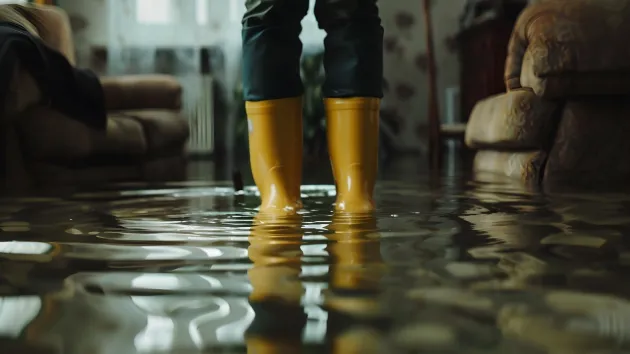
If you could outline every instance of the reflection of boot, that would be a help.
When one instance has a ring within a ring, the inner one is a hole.
[[[0,297],[0,325],[0,337],[12,338],[16,338],[25,332],[29,332],[29,328],[36,318],[40,316],[43,306],[42,298],[38,296],[9,296],[5,297]]]
[[[250,303],[255,312],[256,316],[247,331],[246,340],[249,353],[295,353],[300,352],[302,331],[306,323],[306,316],[301,306],[301,300],[303,289],[299,277],[301,270],[301,261],[302,253],[300,248],[302,235],[301,215],[277,216],[260,213],[255,219],[250,238],[250,245],[248,249],[249,256],[253,264],[253,268],[249,270],[248,275],[253,288],[250,297]]]
[[[302,164],[302,101],[301,97],[281,99],[256,102],[247,102],[246,106],[249,128],[249,139],[250,161],[253,176],[261,196],[261,211],[287,213],[301,208],[300,191]]]
[[[59,334],[56,330],[63,316],[60,310],[61,303],[70,301],[75,295],[75,286],[73,282],[67,279],[61,284],[55,284],[45,295],[25,294],[32,292],[28,290],[20,290],[25,295],[15,296],[0,296],[0,338],[11,339],[8,343],[0,340],[0,347],[8,353],[62,353]],[[11,346],[15,346],[15,350],[11,350]]]
[[[382,334],[372,328],[366,327],[357,327],[338,334],[331,333],[330,337],[332,338],[332,348],[331,353],[338,354],[367,354],[389,352],[389,350],[383,351],[381,347],[384,340]]]
[[[335,353],[359,353],[358,348],[363,348],[363,344],[356,340],[361,336],[348,335],[347,330],[352,329],[357,322],[374,326],[383,324],[379,302],[380,281],[383,270],[383,264],[380,252],[380,243],[376,219],[369,214],[361,216],[337,214],[328,228],[332,233],[328,237],[331,242],[327,249],[332,259],[332,264],[330,268],[330,289],[325,298],[325,307],[329,310],[328,329],[328,335],[334,347],[342,351],[335,350]]]
[[[354,212],[368,212],[374,210],[374,203],[372,198],[377,172],[378,152],[379,110],[380,100],[376,98],[330,98],[325,100],[327,119],[328,139],[329,149],[337,191],[336,209],[341,211]]]

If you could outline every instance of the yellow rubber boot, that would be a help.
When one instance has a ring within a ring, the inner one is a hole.
[[[261,196],[261,212],[286,214],[293,213],[301,208],[300,191],[302,168],[302,97],[280,99],[256,102],[246,102],[246,111],[248,116],[250,161],[254,179]]]
[[[374,98],[330,98],[325,100],[327,116],[328,146],[337,190],[336,209],[340,211],[355,213],[372,212],[375,207],[372,197],[377,174],[380,99]]]

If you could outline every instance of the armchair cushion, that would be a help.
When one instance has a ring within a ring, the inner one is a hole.
[[[514,179],[520,180],[525,184],[534,186],[539,185],[542,178],[547,155],[542,151],[530,151],[518,152],[500,151],[484,150],[478,152],[475,157],[473,165],[475,173],[490,173],[499,175]]]
[[[472,148],[483,148],[509,150],[543,149],[551,144],[553,130],[558,118],[559,103],[542,99],[530,90],[522,89],[490,97],[477,103],[473,110],[468,123],[465,136],[466,144]]]
[[[108,110],[164,109],[177,110],[181,108],[182,90],[182,86],[176,79],[171,76],[165,75],[128,75],[130,76],[110,77],[101,77],[101,83],[104,89],[106,104]]]

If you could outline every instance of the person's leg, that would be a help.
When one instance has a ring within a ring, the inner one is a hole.
[[[292,212],[300,208],[300,188],[302,165],[302,99],[303,87],[301,82],[299,69],[302,46],[299,37],[301,30],[301,21],[308,11],[308,0],[246,0],[247,11],[243,19],[243,85],[249,129],[250,161],[254,179],[261,195],[261,211]]]
[[[376,0],[317,0],[315,12],[320,27],[326,31],[324,64],[326,72],[326,79],[323,89],[326,106],[329,150],[337,189],[336,208],[341,211],[354,212],[371,212],[374,208],[374,203],[372,198],[377,172],[379,117],[380,100],[382,96],[383,68],[383,31]]]

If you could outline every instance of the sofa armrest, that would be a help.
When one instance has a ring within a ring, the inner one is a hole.
[[[165,109],[180,110],[182,102],[182,86],[174,77],[166,75],[127,75],[129,76],[109,77],[101,77],[101,83],[103,87],[107,109],[111,111],[118,110],[159,109]]]

